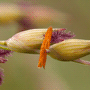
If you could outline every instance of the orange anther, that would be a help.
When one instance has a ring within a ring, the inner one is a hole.
[[[39,60],[38,67],[42,67],[42,65],[44,69],[45,67],[46,60],[47,52],[46,54],[46,49],[49,49],[51,39],[52,33],[52,27],[49,27],[45,35],[45,37],[41,46],[40,55]]]

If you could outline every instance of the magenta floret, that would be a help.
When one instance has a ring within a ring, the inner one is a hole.
[[[51,43],[57,43],[63,41],[67,39],[70,39],[76,36],[73,34],[70,33],[72,32],[68,32],[66,33],[64,28],[63,28],[59,30],[55,30],[52,34]]]
[[[8,60],[4,58],[6,57],[4,56],[10,56],[12,52],[12,51],[0,49],[0,63],[4,63]]]

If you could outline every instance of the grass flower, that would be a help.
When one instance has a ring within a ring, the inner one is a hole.
[[[47,29],[32,29],[25,31],[20,32],[16,34],[7,40],[3,41],[0,41],[0,46],[1,44],[0,49],[1,49],[0,52],[0,63],[4,63],[8,60],[5,59],[5,56],[11,55],[9,54],[13,51],[23,53],[35,54],[39,54],[40,52],[40,54],[38,65],[41,69],[42,65],[44,69],[45,67],[47,56],[47,55],[51,56],[51,57],[60,61],[71,61],[87,65],[90,65],[90,62],[88,61],[81,60],[80,58],[85,56],[89,54],[90,54],[90,40],[73,39],[70,39],[76,36],[70,32],[65,32],[66,29],[64,28],[54,28],[50,27]],[[0,84],[2,83],[3,77],[2,79],[3,74],[0,70]]]
[[[87,64],[89,65],[90,64],[86,62],[79,59],[80,58],[89,54],[90,54],[90,40],[73,39],[70,38],[72,38],[76,35],[72,34],[71,33],[71,32],[66,33],[64,28],[58,29],[57,27],[56,29],[51,27],[49,27],[47,31],[47,29],[34,29],[20,32],[16,34],[7,40],[5,41],[0,41],[0,44],[5,46],[6,47],[1,47],[2,49],[18,52],[22,53],[39,54],[40,52],[39,64],[38,62],[38,67],[42,67],[42,65],[45,69],[46,58],[47,54],[51,56],[51,57],[61,61],[72,61],[80,63]],[[2,63],[6,61],[2,57],[1,60]]]
[[[84,64],[88,64],[89,66],[89,62],[78,59],[80,58],[89,54],[90,54],[90,40],[73,39],[70,38],[72,38],[76,35],[72,34],[71,33],[71,32],[66,33],[64,28],[59,28],[61,29],[55,28],[49,27],[47,31],[47,29],[34,29],[20,32],[16,34],[7,40],[5,41],[0,41],[0,44],[6,46],[4,47],[0,47],[3,49],[17,52],[24,53],[35,54],[39,54],[40,52],[39,64],[38,62],[38,67],[42,67],[42,65],[45,69],[46,58],[47,54],[51,56],[52,58],[62,61],[72,61]],[[3,61],[5,62],[4,59]]]
[[[5,52],[1,54],[3,55],[4,53],[6,56],[6,52],[8,54],[12,53],[10,52],[13,51],[23,53],[35,54],[39,54],[40,52],[40,57],[38,67],[42,66],[42,64],[44,68],[45,64],[45,60],[44,62],[44,66],[41,62],[42,61],[41,57],[42,57],[46,55],[47,55],[46,50],[47,49],[49,49],[49,46],[53,44],[57,43],[70,38],[72,38],[76,35],[69,33],[71,32],[66,33],[65,30],[67,29],[63,28],[53,28],[53,30],[50,26],[50,28],[47,29],[49,30],[45,29],[32,29],[25,31],[20,32],[16,34],[7,40],[3,41],[0,41],[0,45],[2,45],[0,48],[5,50],[2,52]],[[1,55],[1,62],[3,63],[7,60],[5,59],[4,59]],[[40,49],[41,46],[41,51]]]

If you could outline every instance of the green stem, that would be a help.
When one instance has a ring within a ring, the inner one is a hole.
[[[4,45],[7,46],[7,45],[6,41],[0,41],[0,45]]]
[[[9,50],[11,50],[9,48],[0,46],[0,49]]]
[[[7,47],[7,45],[6,41],[0,41],[0,45],[5,45],[3,46],[0,46],[0,49],[9,50],[11,50],[9,48],[5,47],[6,45]]]

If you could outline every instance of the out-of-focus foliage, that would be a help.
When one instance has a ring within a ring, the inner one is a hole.
[[[28,1],[21,1],[23,2],[18,2],[14,4],[12,3],[13,4],[7,3],[0,3],[0,10],[1,8],[0,15],[0,24],[3,25],[8,24],[12,24],[13,22],[17,22],[19,27],[19,31],[24,30],[35,28],[40,28],[45,27],[43,28],[50,26],[51,24],[51,26],[59,23],[62,24],[66,23],[66,21],[68,21],[70,16],[69,14],[61,12],[62,11],[58,11],[52,8],[48,7],[44,5],[35,5]]]

